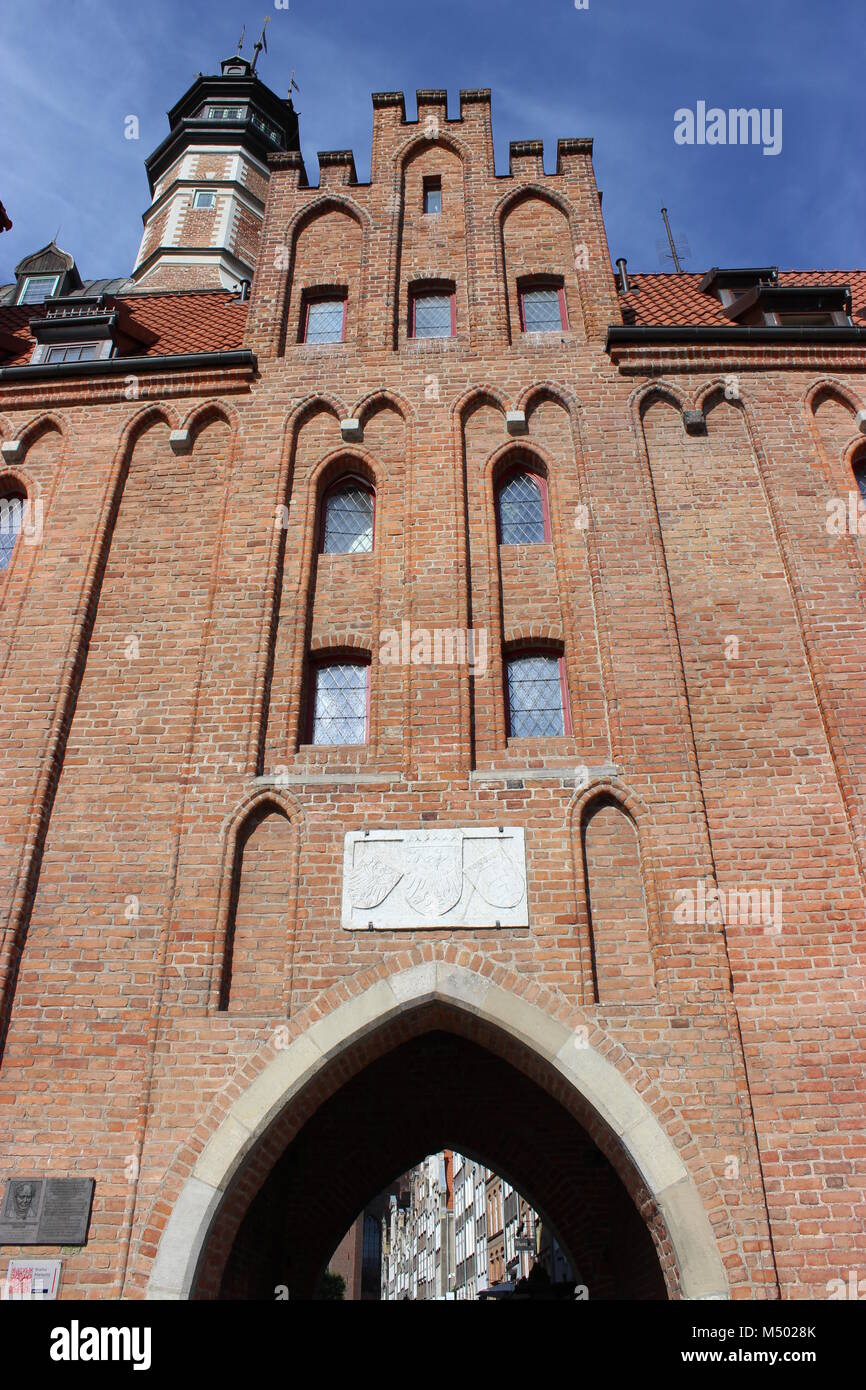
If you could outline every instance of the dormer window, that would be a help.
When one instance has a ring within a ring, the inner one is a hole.
[[[767,321],[781,325],[824,327],[833,326],[838,322],[833,312],[799,313],[778,313],[774,315],[768,315]]]
[[[849,286],[822,283],[818,279],[815,284],[792,283],[788,278],[781,284],[776,266],[740,269],[714,269],[706,274],[700,284],[701,291],[716,298],[723,308],[727,318],[740,326],[798,327],[819,329],[850,326],[852,302]]]
[[[92,343],[82,343],[63,346],[48,347],[42,360],[46,363],[76,362],[93,360],[102,355],[102,344]]]
[[[60,275],[34,275],[25,277],[23,285],[18,298],[18,303],[28,305],[41,304],[55,292],[60,279]]]
[[[136,322],[128,307],[108,293],[91,295],[78,294],[54,297],[38,314],[34,313],[29,325],[35,344],[31,358],[32,366],[66,366],[107,359],[115,355],[139,351],[156,341],[156,334]]]

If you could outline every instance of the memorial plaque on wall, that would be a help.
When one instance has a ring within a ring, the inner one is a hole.
[[[95,1181],[89,1178],[47,1178],[15,1177],[8,1181],[0,1214],[0,1245],[51,1245],[79,1246],[86,1245]]]

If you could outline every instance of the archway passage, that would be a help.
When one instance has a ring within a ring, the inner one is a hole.
[[[357,1069],[317,1105],[301,1094],[276,1120],[239,1169],[214,1218],[192,1296],[232,1299],[274,1299],[277,1287],[286,1286],[292,1299],[310,1298],[332,1250],[365,1203],[425,1155],[450,1146],[475,1157],[507,1177],[552,1225],[591,1299],[664,1299],[667,1295],[659,1257],[647,1223],[658,1222],[655,1207],[636,1175],[631,1194],[585,1126],[538,1080],[462,1031],[453,1031],[440,1009],[414,1019],[413,1033]]]

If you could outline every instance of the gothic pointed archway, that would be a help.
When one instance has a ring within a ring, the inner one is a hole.
[[[380,981],[314,1023],[282,1050],[236,1100],[212,1135],[177,1198],[161,1238],[148,1285],[148,1298],[272,1297],[275,1283],[286,1283],[292,1297],[309,1297],[324,1261],[363,1203],[419,1158],[445,1144],[461,1147],[507,1175],[552,1222],[594,1297],[726,1298],[730,1290],[706,1210],[685,1164],[650,1108],[613,1063],[552,1015],[468,970],[433,961]]]

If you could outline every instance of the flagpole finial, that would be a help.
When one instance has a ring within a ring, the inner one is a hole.
[[[245,38],[245,23],[243,26],[241,35],[238,43],[236,56],[239,57],[241,56],[243,43]]]

